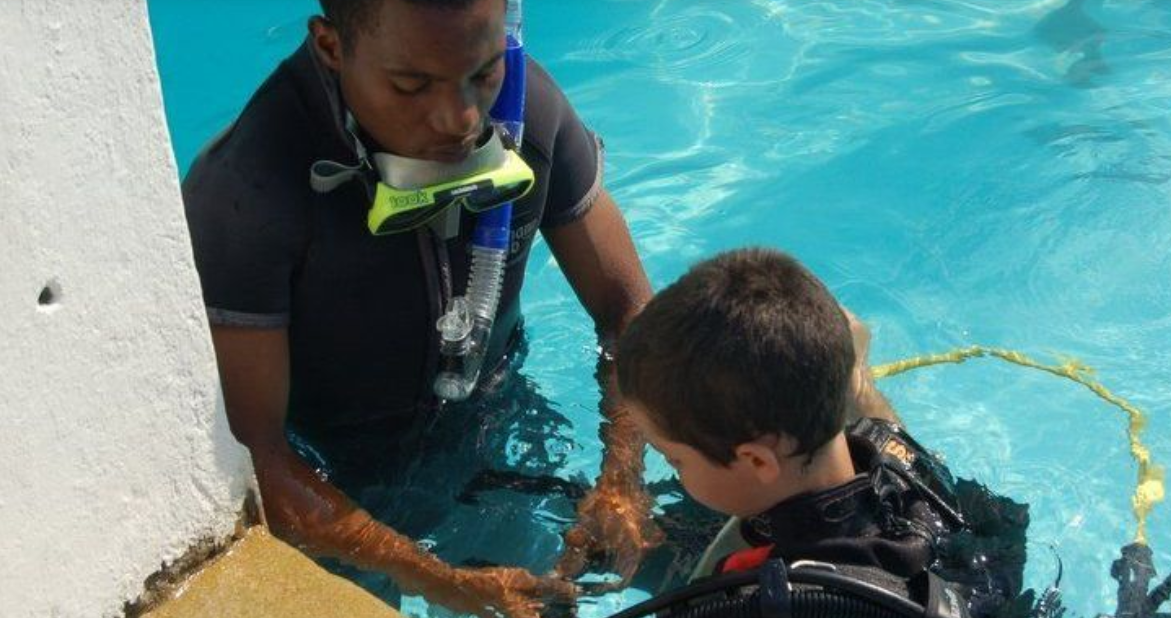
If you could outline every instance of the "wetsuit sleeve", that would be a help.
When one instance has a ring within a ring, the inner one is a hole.
[[[210,323],[216,325],[261,328],[280,328],[290,323],[291,285],[293,274],[303,255],[306,235],[306,224],[297,214],[299,204],[263,190],[265,182],[258,178],[246,178],[238,165],[228,163],[232,157],[219,157],[215,147],[195,163],[183,184],[185,208],[197,267]]]
[[[546,205],[540,226],[544,231],[578,220],[592,207],[603,186],[603,145],[600,139],[584,125],[561,90],[540,66],[530,62],[528,67],[532,89],[529,94],[542,117],[538,121],[542,129],[549,128],[551,139],[539,139],[549,151],[549,187]]]

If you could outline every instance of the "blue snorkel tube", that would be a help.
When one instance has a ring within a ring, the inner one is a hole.
[[[507,202],[478,216],[472,239],[470,276],[465,296],[453,298],[446,312],[436,323],[440,336],[441,367],[433,386],[434,394],[444,401],[461,401],[467,399],[475,389],[489,342],[501,293],[504,271],[510,245],[512,202]],[[525,88],[525,57],[521,33],[522,13],[521,0],[508,0],[505,26],[506,30],[505,75],[500,93],[490,112],[492,123],[501,134],[506,147],[519,151],[523,140]]]

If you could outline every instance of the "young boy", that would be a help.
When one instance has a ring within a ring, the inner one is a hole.
[[[943,538],[966,527],[953,504],[951,476],[893,422],[866,418],[847,425],[847,402],[855,353],[846,315],[823,284],[793,258],[771,249],[748,249],[726,253],[695,266],[677,282],[656,295],[621,337],[617,349],[618,381],[632,417],[649,442],[675,467],[685,490],[700,503],[733,517],[706,553],[695,576],[751,568],[771,558],[831,563],[840,571],[903,594],[934,563],[947,551]],[[988,581],[986,574],[977,574],[963,581]]]

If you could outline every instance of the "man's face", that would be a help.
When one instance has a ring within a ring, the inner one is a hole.
[[[502,0],[477,0],[463,9],[439,9],[411,4],[402,0],[383,0],[371,22],[351,33],[346,50],[325,61],[338,73],[343,99],[361,127],[377,142],[380,149],[405,157],[451,162],[461,161],[470,153],[486,126],[488,113],[501,88],[504,72],[505,35],[504,30],[505,4]]]

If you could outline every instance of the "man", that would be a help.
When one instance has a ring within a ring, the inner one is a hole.
[[[319,160],[357,166],[364,150],[444,163],[461,162],[482,140],[503,79],[505,0],[322,0],[324,16],[310,19],[308,40],[263,83],[232,127],[205,149],[184,182],[184,196],[232,430],[252,453],[269,527],[278,535],[304,550],[389,574],[403,590],[464,613],[534,617],[546,597],[571,595],[571,585],[512,568],[459,569],[448,565],[371,516],[323,478],[289,444],[287,424],[312,441],[316,435],[401,431],[438,406],[431,390],[439,362],[435,321],[469,274],[468,249],[475,215],[439,216],[444,223],[377,237],[365,227],[370,198],[358,181],[314,190],[309,171]],[[519,292],[533,235],[539,229],[605,342],[616,337],[649,296],[649,287],[621,214],[601,183],[601,144],[586,130],[552,80],[533,62],[528,63],[526,130],[520,154],[536,174],[532,191],[515,203],[503,290],[483,372],[502,365],[520,329]],[[628,577],[656,536],[640,481],[642,444],[611,393],[612,372],[602,360],[605,461],[596,487],[579,505],[579,522],[568,534],[561,575],[572,576],[600,553],[610,556],[614,570]]]

